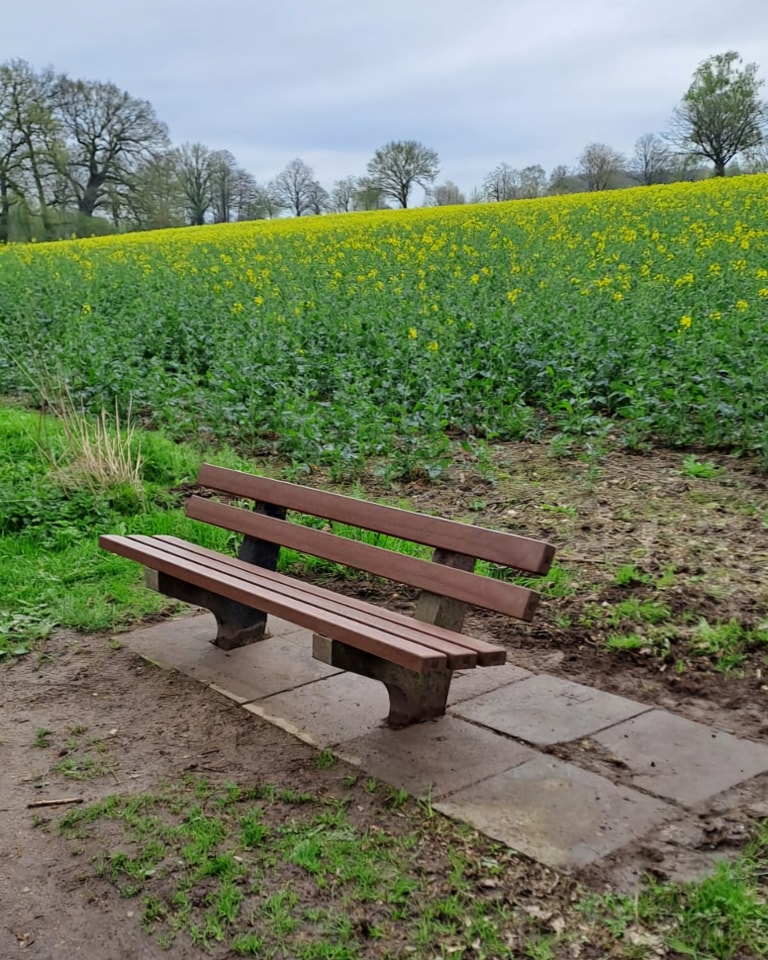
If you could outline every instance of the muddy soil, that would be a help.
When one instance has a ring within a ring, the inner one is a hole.
[[[712,478],[686,476],[679,451],[639,457],[612,452],[597,462],[551,458],[537,446],[509,445],[495,450],[492,468],[469,459],[455,463],[448,477],[434,485],[418,480],[400,485],[394,496],[412,508],[552,540],[568,581],[562,595],[545,597],[533,625],[521,625],[475,611],[469,616],[468,631],[504,642],[513,662],[647,702],[749,739],[764,740],[768,734],[767,650],[759,642],[746,647],[742,662],[725,671],[720,654],[700,651],[693,640],[697,624],[737,622],[745,631],[768,627],[768,488],[765,475],[752,464],[723,455],[700,455],[718,468]],[[1,668],[0,689],[0,958],[128,958],[201,956],[200,950],[177,941],[166,951],[144,933],[131,905],[95,874],[86,849],[78,854],[56,829],[64,808],[29,808],[36,800],[81,797],[88,803],[113,793],[143,792],[190,771],[202,771],[218,783],[270,781],[297,789],[332,790],[347,771],[342,764],[329,770],[317,769],[314,750],[187,678],[160,670],[104,638],[58,634],[38,653]],[[627,597],[665,602],[671,626],[665,647],[616,652],[606,647],[610,610]],[[716,809],[696,834],[676,838],[679,847],[706,845],[714,830],[721,828],[727,850],[735,851],[748,833],[748,817],[768,816],[768,803],[753,795],[744,798],[745,816],[718,826]],[[404,590],[361,579],[336,586],[407,610],[413,598]],[[394,815],[375,799],[361,800],[359,816],[396,830]],[[627,850],[612,876],[629,868],[658,859],[658,850]],[[365,492],[392,501],[393,491],[370,480]],[[619,584],[621,569],[633,564],[641,579]],[[558,889],[569,903],[573,889],[568,879]],[[605,875],[581,877],[588,884],[605,884]],[[326,485],[318,474],[310,482]],[[544,869],[529,865],[531,875]]]

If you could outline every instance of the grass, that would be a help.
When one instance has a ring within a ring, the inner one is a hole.
[[[555,884],[551,875],[531,902],[525,884],[545,881],[546,870],[520,861],[515,854],[442,817],[425,816],[423,807],[406,796],[398,796],[394,812],[384,813],[392,795],[374,788],[374,802],[382,804],[382,812],[363,819],[355,813],[360,786],[344,785],[339,792],[293,797],[274,784],[218,785],[189,776],[150,794],[126,797],[111,796],[96,804],[71,810],[59,823],[77,855],[89,857],[96,871],[120,897],[140,903],[134,911],[148,935],[167,948],[177,941],[209,950],[219,946],[236,956],[336,958],[431,956],[439,943],[445,955],[563,960],[577,955],[627,957],[688,956],[706,960],[752,960],[768,951],[768,907],[761,891],[761,879],[768,868],[768,827],[760,826],[743,856],[697,884],[661,884],[648,879],[635,897],[591,894],[563,877]]]
[[[68,407],[63,419],[37,414],[12,405],[0,406],[0,660],[26,655],[57,626],[89,632],[119,627],[161,611],[180,609],[180,604],[144,589],[138,565],[97,548],[99,533],[171,534],[223,552],[234,552],[237,539],[232,533],[186,519],[181,508],[182,497],[172,491],[194,481],[202,456],[193,446],[175,443],[158,433],[145,432],[139,437],[132,429],[109,423],[104,414],[92,421]],[[361,576],[343,565],[283,549],[279,568],[317,579]],[[412,556],[429,558],[430,549],[382,534],[334,523],[330,526],[336,534]],[[556,564],[543,580],[521,581],[516,572],[481,562],[478,573],[538,585],[546,595],[559,596],[571,591],[569,574]],[[215,453],[218,464],[253,470],[253,465],[226,448]],[[326,526],[326,522],[308,518],[300,522]]]
[[[764,890],[764,879],[768,870],[768,822],[761,824],[743,855],[733,862],[719,862],[713,874],[696,883],[660,883],[649,880],[636,897],[610,895],[584,899],[582,908],[591,921],[605,924],[620,943],[644,949],[619,955],[642,957],[658,956],[658,948],[665,945],[676,956],[708,960],[746,960],[768,956],[768,905]]]

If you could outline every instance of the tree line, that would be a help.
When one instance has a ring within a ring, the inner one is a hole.
[[[297,157],[269,182],[259,183],[228,150],[214,150],[199,142],[173,146],[166,127],[148,101],[135,98],[112,83],[73,79],[50,68],[38,72],[22,59],[0,64],[0,243],[176,226],[355,211],[409,206],[415,185],[424,188],[426,205],[464,204],[467,198],[453,181],[436,183],[440,170],[437,152],[416,141],[392,141],[376,150],[363,175],[340,178],[327,190],[304,161]],[[558,165],[549,174],[538,164],[519,169],[500,163],[469,196],[470,202],[515,200],[580,191],[600,191],[638,184],[647,185],[745,172],[768,171],[768,105],[761,98],[756,64],[744,64],[735,51],[709,57],[694,72],[692,82],[673,114],[668,133],[641,135],[629,159],[606,143],[587,144],[574,166]]]

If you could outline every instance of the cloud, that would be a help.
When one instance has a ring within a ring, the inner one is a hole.
[[[767,60],[768,6],[764,0],[642,0],[392,0],[378,6],[353,0],[217,0],[136,0],[128,7],[83,0],[75,6],[52,0],[14,7],[13,28],[0,35],[0,60],[18,57],[90,79],[110,79],[133,94],[150,100],[177,142],[199,140],[217,149],[227,148],[260,179],[269,179],[296,155],[308,161],[325,184],[350,173],[362,173],[374,149],[390,139],[418,139],[440,152],[443,174],[468,191],[502,160],[517,166],[572,164],[585,144],[598,139],[628,152],[639,135],[664,129],[696,66],[706,56],[735,47],[748,60]]]

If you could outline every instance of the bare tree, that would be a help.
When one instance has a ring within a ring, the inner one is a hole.
[[[279,194],[276,182],[272,181],[266,184],[257,186],[254,202],[252,209],[252,219],[273,219],[279,216],[285,209],[284,204]]]
[[[352,175],[335,181],[330,197],[331,207],[334,212],[348,212],[353,209],[355,197],[358,187],[358,179]]]
[[[630,175],[639,183],[643,185],[650,185],[669,182],[670,178],[671,152],[667,143],[660,137],[652,133],[646,133],[635,142],[634,154],[628,168]]]
[[[79,211],[90,217],[106,202],[108,188],[130,188],[132,175],[138,164],[163,151],[168,145],[167,127],[158,120],[150,102],[134,98],[111,83],[90,82],[71,79],[62,74],[57,80],[55,88],[56,111],[66,134],[68,154],[64,172],[73,190]]]
[[[211,181],[210,149],[202,143],[184,143],[177,151],[179,162],[180,177],[186,203],[187,215],[191,225],[202,225],[206,220],[212,201],[210,185]]]
[[[0,73],[0,244],[6,244],[10,238],[10,216],[11,206],[23,196],[21,181],[23,174],[23,140],[14,121],[12,100],[9,87],[4,83],[5,77]]]
[[[320,215],[328,212],[331,208],[331,200],[329,194],[321,184],[317,181],[313,180],[309,186],[308,191],[308,202],[309,212],[315,215]]]
[[[221,150],[211,153],[208,162],[210,172],[209,185],[211,196],[211,206],[214,223],[220,223],[230,222],[235,204],[238,170],[236,161],[233,155],[227,150]]]
[[[768,173],[768,140],[764,140],[762,144],[745,152],[743,168],[745,173],[755,174],[756,173]]]
[[[255,218],[250,215],[256,199],[259,187],[255,178],[252,174],[239,167],[235,173],[235,180],[233,198],[233,205],[234,219],[239,222]]]
[[[444,183],[437,186],[430,192],[435,205],[440,206],[465,204],[466,200],[465,196],[460,190],[456,184],[449,180]]]
[[[52,199],[51,190],[56,170],[56,162],[64,153],[60,126],[53,113],[53,89],[55,79],[52,70],[48,69],[38,74],[24,60],[14,60],[0,66],[0,151],[7,161],[3,164],[5,171],[4,180],[8,183],[7,154],[10,147],[24,182],[15,184],[19,190],[24,189],[25,203],[29,206],[29,192],[36,196],[37,212],[42,223],[44,240],[53,237],[53,220],[50,209]],[[0,202],[4,209],[7,197],[3,196]],[[0,183],[0,193],[5,189]]]
[[[519,196],[520,186],[520,171],[512,168],[508,163],[504,162],[499,165],[485,177],[482,190],[485,199],[491,202],[503,202],[515,199]]]
[[[416,141],[391,141],[376,151],[372,160],[368,163],[367,168],[371,180],[381,191],[384,196],[392,198],[403,208],[408,207],[408,200],[413,187],[416,183],[426,189],[434,182],[439,171],[439,159],[437,153]]]
[[[284,207],[298,217],[311,211],[311,198],[313,187],[315,182],[313,170],[302,160],[298,158],[290,162],[277,177],[274,182],[276,193]]]
[[[624,178],[624,172],[626,161],[622,154],[606,144],[594,142],[586,146],[579,159],[579,171],[585,182],[587,191],[601,191],[615,188],[621,185]]]
[[[742,65],[742,59],[735,50],[710,57],[701,63],[694,72],[692,82],[674,113],[669,138],[683,152],[708,159],[713,163],[715,176],[724,176],[726,165],[740,153],[759,147],[765,141],[768,122],[768,104],[759,97],[764,81],[757,78],[757,66],[753,63]]]

